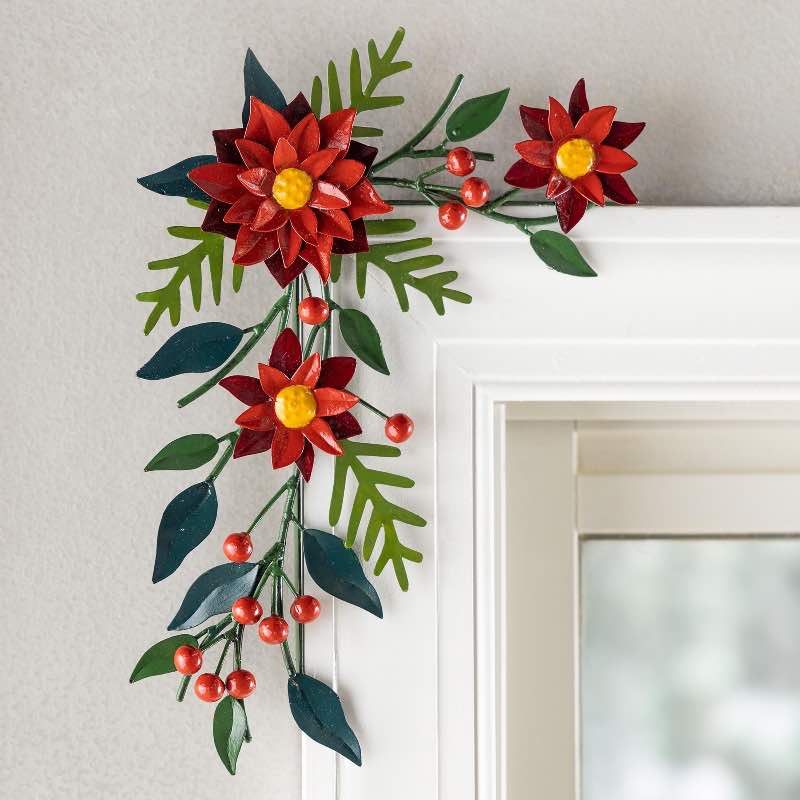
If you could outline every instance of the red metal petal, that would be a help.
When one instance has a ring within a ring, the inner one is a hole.
[[[309,201],[309,206],[313,208],[344,208],[350,205],[350,200],[346,194],[332,183],[325,181],[318,181],[314,187],[311,197]]]
[[[242,429],[234,449],[233,456],[234,459],[260,453],[269,450],[273,439],[274,431],[254,431],[246,429]]]
[[[574,180],[573,183],[574,188],[588,200],[602,206],[605,202],[602,184],[597,174],[591,172],[583,176]]]
[[[352,378],[356,368],[356,359],[352,357],[335,356],[323,360],[321,366],[321,370],[317,386],[323,387],[330,387],[340,389],[344,389]]]
[[[276,426],[272,403],[261,403],[250,407],[236,418],[235,423],[241,427],[251,430],[258,431],[272,431]]]
[[[255,377],[242,375],[233,375],[225,378],[220,381],[218,385],[230,392],[237,399],[249,406],[253,406],[267,402],[268,397],[262,390],[259,380]]]
[[[275,178],[275,172],[264,167],[255,167],[240,172],[238,175],[238,180],[241,185],[250,192],[261,197],[266,197],[271,195],[273,185]]]
[[[530,107],[522,105],[519,108],[520,115],[524,129],[533,140],[546,140],[550,139],[550,135],[547,120],[548,114],[545,109]]]
[[[353,239],[353,231],[350,219],[344,211],[337,209],[318,209],[319,219],[319,232],[338,238],[349,240]]]
[[[301,474],[306,482],[310,480],[313,469],[314,461],[314,448],[308,441],[304,441],[304,446],[301,455],[295,462]]]
[[[522,159],[520,159],[512,165],[506,174],[504,180],[511,185],[519,188],[534,189],[539,188],[547,183],[550,178],[552,171],[552,167],[541,167],[533,165]]]
[[[278,241],[284,265],[288,270],[296,261],[302,246],[302,240],[291,225],[286,225],[278,230]]]
[[[303,361],[303,362],[292,375],[291,380],[291,384],[301,384],[310,389],[314,389],[317,384],[321,370],[321,361],[319,353],[314,353]]]
[[[345,155],[345,158],[359,161],[364,164],[366,170],[370,169],[376,157],[378,152],[377,148],[367,145],[357,141],[351,141],[350,145]]]
[[[353,125],[356,114],[355,108],[347,108],[332,113],[320,119],[321,141],[322,147],[335,149],[343,153],[347,151],[350,146]]]
[[[273,162],[275,171],[279,172],[287,168],[297,167],[298,163],[297,152],[285,137],[278,140],[273,153]]]
[[[231,206],[227,210],[223,218],[224,222],[229,223],[241,224],[245,223],[250,224],[256,216],[256,212],[260,204],[260,198],[248,193],[246,193]]]
[[[307,263],[301,259],[297,259],[291,267],[286,268],[284,264],[282,254],[278,252],[265,261],[266,266],[268,271],[276,281],[280,288],[284,288],[287,286],[306,269]]]
[[[245,190],[236,178],[243,170],[242,165],[223,163],[213,163],[199,166],[191,170],[187,176],[193,183],[213,198],[224,203],[232,204],[244,194]]]
[[[310,207],[303,207],[289,212],[289,218],[294,231],[306,242],[311,245],[316,245],[317,239],[317,229],[318,225],[316,213]]]
[[[350,438],[350,437],[360,435],[362,431],[361,427],[356,418],[348,411],[343,413],[326,419],[334,435],[338,440]]]
[[[255,97],[251,97],[250,114],[244,137],[252,141],[274,148],[279,138],[288,136],[290,129],[290,125],[282,114]]]
[[[288,429],[279,424],[276,428],[271,448],[272,456],[272,464],[274,469],[285,467],[296,461],[301,456],[304,445],[304,437],[300,430],[292,429]]]
[[[573,125],[565,108],[555,98],[549,97],[548,127],[549,131],[554,141],[559,141],[573,134]]]
[[[274,399],[280,391],[290,385],[290,380],[282,370],[270,365],[259,363],[258,368],[260,385],[269,398]]]
[[[366,168],[363,163],[354,159],[345,158],[335,162],[324,174],[325,180],[330,182],[344,190],[352,188],[364,175]]]
[[[277,243],[274,234],[255,231],[246,225],[240,225],[232,258],[233,263],[245,266],[251,265],[264,260],[275,252]]]
[[[576,84],[572,91],[569,103],[569,114],[573,124],[577,124],[581,116],[589,110],[589,106],[586,94],[585,81],[582,77]]]
[[[620,149],[606,145],[600,145],[596,147],[597,156],[597,160],[594,166],[595,171],[610,174],[618,174],[631,169],[637,165],[637,161],[627,153]]]
[[[349,392],[339,389],[328,387],[321,387],[314,390],[314,394],[317,404],[317,415],[323,417],[334,416],[342,413],[348,410],[358,403],[359,398]]]
[[[612,174],[602,174],[600,177],[606,197],[616,203],[627,205],[630,204],[635,204],[639,201],[622,175]]]
[[[239,229],[239,224],[229,224],[224,222],[224,216],[231,205],[212,200],[207,210],[201,225],[202,230],[214,233],[218,233],[228,238],[235,239]]]
[[[275,201],[270,197],[266,197],[259,202],[259,206],[253,220],[252,226],[255,230],[262,231],[274,231],[286,224],[288,221],[288,213]]]
[[[302,429],[302,434],[314,445],[323,451],[332,455],[341,455],[342,449],[332,431],[328,423],[320,417],[315,417],[309,425]]]
[[[350,200],[350,205],[347,209],[347,215],[352,221],[366,216],[387,213],[393,210],[392,206],[386,203],[370,181],[364,178],[356,186],[349,190],[347,194]]]
[[[306,245],[300,252],[300,258],[315,268],[324,284],[327,283],[330,275],[330,250],[319,246]],[[330,237],[323,237],[329,240]]]
[[[286,328],[275,339],[269,360],[270,366],[283,372],[285,376],[291,375],[299,368],[302,358],[302,349],[298,338],[292,329]]]
[[[568,233],[580,220],[584,214],[587,207],[587,200],[573,189],[561,195],[555,199],[555,203],[560,225],[564,233]]]
[[[645,127],[646,123],[642,122],[631,123],[619,121],[614,121],[608,135],[604,140],[604,144],[622,149],[628,147],[641,133]]]
[[[567,191],[571,188],[571,182],[567,178],[557,171],[554,171],[550,179],[546,192],[546,196],[552,200]]]
[[[364,219],[352,221],[353,239],[349,240],[333,238],[333,243],[332,252],[338,254],[350,254],[367,251],[369,246]]]
[[[212,136],[215,143],[216,154],[219,162],[241,164],[243,163],[242,159],[236,146],[236,140],[244,136],[244,128],[235,128],[233,129],[224,129],[212,131]]]
[[[329,168],[339,154],[339,151],[331,148],[325,148],[310,155],[301,162],[300,168],[314,179],[321,177]]]
[[[321,136],[319,124],[313,113],[309,113],[298,123],[293,128],[287,138],[288,142],[293,146],[297,154],[298,161],[302,161],[318,151],[320,147]]]
[[[243,162],[248,168],[261,167],[274,171],[271,151],[264,145],[242,138],[236,140],[236,146]]]
[[[288,122],[290,127],[297,125],[307,114],[311,113],[312,110],[303,93],[298,93],[294,99],[280,112]]]
[[[546,168],[552,167],[553,163],[553,142],[544,140],[526,140],[515,145],[515,148],[525,161],[535,166]]]
[[[589,111],[584,114],[575,126],[575,133],[576,137],[584,138],[593,144],[598,145],[608,136],[616,110],[615,106],[600,106]]]

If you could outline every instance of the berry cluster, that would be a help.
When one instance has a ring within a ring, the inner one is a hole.
[[[488,182],[481,178],[471,177],[462,182],[460,193],[464,204],[456,202],[446,202],[439,206],[438,213],[438,218],[441,225],[448,230],[456,230],[464,224],[467,218],[467,206],[474,208],[479,208],[485,205],[489,198],[490,190]],[[476,166],[476,160],[472,151],[465,147],[457,147],[448,152],[445,168],[452,174],[459,177],[465,177],[471,174]]]

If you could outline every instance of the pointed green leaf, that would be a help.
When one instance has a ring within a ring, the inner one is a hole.
[[[217,157],[209,155],[199,155],[187,158],[159,172],[138,178],[137,182],[146,189],[167,196],[176,196],[194,200],[208,202],[211,198],[187,177],[189,171],[200,165],[217,162]]]
[[[145,467],[145,471],[168,470],[186,470],[198,468],[211,461],[218,452],[219,444],[214,436],[207,434],[190,434],[172,441],[158,452]]]
[[[376,590],[366,577],[357,557],[353,551],[345,545],[338,536],[318,530],[306,529],[303,534],[303,545],[305,562],[309,573],[320,588],[335,597],[362,608],[380,618],[383,617],[382,607]]]
[[[347,722],[339,698],[333,690],[322,682],[304,674],[298,673],[288,678],[288,693],[290,709],[299,728],[313,740],[337,752],[358,766],[361,766],[361,750],[358,740]]]
[[[133,683],[149,677],[175,672],[173,657],[176,649],[184,645],[199,646],[196,638],[189,634],[179,634],[167,638],[155,644],[146,651],[141,657],[134,668],[128,682]]]
[[[581,277],[595,277],[597,274],[585,260],[574,243],[565,235],[557,231],[539,230],[530,237],[531,246],[540,259],[553,269],[564,274]]]
[[[494,93],[470,99],[459,105],[447,120],[446,129],[448,139],[453,142],[465,141],[479,134],[488,128],[497,119],[503,108],[510,90],[505,89]]]
[[[238,756],[245,738],[247,727],[247,721],[242,701],[227,695],[218,703],[214,713],[213,726],[213,737],[216,750],[222,762],[231,775],[235,775]]]
[[[245,59],[243,71],[244,77],[244,91],[245,97],[242,115],[242,122],[245,128],[249,119],[250,107],[250,97],[254,96],[276,110],[280,110],[286,107],[286,100],[281,90],[264,69],[251,49],[248,48]]]
[[[386,375],[390,374],[382,349],[380,336],[376,328],[368,316],[359,310],[338,308],[340,330],[344,340],[356,356],[367,365],[379,372]]]

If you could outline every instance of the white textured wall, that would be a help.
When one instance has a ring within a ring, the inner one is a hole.
[[[627,120],[647,119],[650,127],[632,150],[642,163],[632,181],[642,200],[652,204],[794,204],[800,200],[797,79],[800,8],[795,2],[613,0],[551,3],[355,2],[8,2],[2,4],[0,97],[2,112],[2,368],[2,478],[0,500],[4,548],[0,571],[3,618],[0,787],[4,796],[19,798],[168,798],[181,790],[200,800],[218,797],[297,797],[299,755],[296,734],[286,712],[282,666],[257,647],[258,695],[251,704],[257,742],[243,754],[241,774],[232,780],[218,764],[210,742],[210,710],[189,698],[182,708],[172,701],[174,679],[156,679],[129,688],[126,677],[141,650],[159,637],[193,575],[219,560],[216,536],[191,556],[175,576],[154,588],[150,582],[155,531],[164,503],[194,478],[180,473],[143,475],[140,468],[160,445],[185,432],[222,430],[235,407],[227,397],[210,397],[178,414],[172,402],[194,379],[141,385],[133,373],[166,335],[163,325],[146,341],[140,332],[146,310],[132,296],[153,285],[144,262],[180,251],[162,229],[197,217],[179,201],[159,198],[138,188],[134,178],[193,153],[210,151],[209,130],[236,124],[241,104],[241,60],[251,45],[287,92],[308,89],[314,71],[372,35],[384,43],[399,23],[408,28],[405,53],[417,66],[395,82],[410,99],[405,111],[384,114],[390,144],[408,135],[444,94],[455,71],[467,73],[467,94],[513,86],[509,109],[490,138],[496,150],[522,137],[512,105],[540,102],[550,91],[565,99],[576,77],[587,77],[591,102],[618,104]],[[261,462],[255,458],[221,480],[220,531],[241,528],[266,490]],[[271,285],[259,275],[249,276],[242,297],[225,301],[219,315],[248,325],[261,316]],[[508,150],[495,176],[513,159]]]

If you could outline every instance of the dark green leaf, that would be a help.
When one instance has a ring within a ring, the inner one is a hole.
[[[187,634],[179,634],[163,640],[150,647],[141,657],[134,668],[129,680],[130,684],[149,677],[175,672],[173,657],[176,649],[184,644],[198,647],[198,641],[194,636]]]
[[[299,728],[313,740],[337,752],[358,766],[361,766],[361,750],[358,740],[347,722],[339,698],[333,690],[323,683],[307,675],[298,673],[288,679],[288,695],[291,712]]]
[[[341,333],[346,343],[357,357],[366,364],[381,373],[386,375],[390,374],[382,349],[379,333],[368,316],[359,310],[339,308],[339,323]]]
[[[533,234],[530,239],[531,246],[540,259],[553,269],[564,274],[582,277],[595,277],[597,273],[593,270],[585,260],[574,243],[565,235],[557,231],[541,230]]]
[[[263,68],[252,50],[248,48],[244,63],[244,89],[245,97],[242,115],[242,123],[245,128],[249,119],[250,107],[250,97],[254,96],[278,111],[286,107],[286,99],[278,86]]]
[[[177,613],[168,626],[168,630],[183,630],[200,624],[212,616],[229,611],[235,600],[250,593],[255,584],[259,567],[258,563],[225,563],[212,568],[198,577],[190,587]]]
[[[365,576],[363,569],[353,550],[347,547],[339,537],[319,530],[305,529],[303,538],[305,563],[309,573],[319,587],[333,596],[364,609],[382,619],[383,613],[379,597],[375,589]]]
[[[503,108],[510,90],[506,89],[487,95],[469,99],[456,108],[447,121],[446,126],[447,137],[450,141],[457,142],[469,139],[479,134],[489,127],[498,117]]]
[[[247,721],[242,702],[228,695],[219,702],[215,710],[213,722],[213,735],[215,747],[222,762],[231,775],[235,775],[237,761],[245,736],[247,728]]]
[[[159,349],[148,362],[137,371],[137,377],[149,380],[157,380],[187,373],[204,373],[221,366],[232,354],[240,342],[244,333],[240,328],[226,323],[210,322],[189,326],[172,335]]]
[[[214,436],[207,434],[190,434],[172,441],[158,452],[145,467],[145,471],[168,470],[186,470],[198,468],[211,461],[218,452],[219,444]]]
[[[198,166],[217,162],[217,157],[209,155],[199,155],[187,158],[161,171],[137,179],[138,183],[145,188],[157,193],[168,196],[177,196],[195,200],[208,202],[211,198],[187,178],[188,172]]]
[[[203,481],[184,490],[170,502],[163,513],[158,532],[156,554],[152,582],[156,583],[174,573],[188,554],[206,538],[214,527],[218,507],[216,493],[213,482]]]

